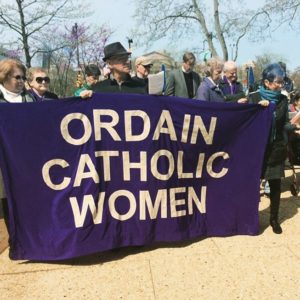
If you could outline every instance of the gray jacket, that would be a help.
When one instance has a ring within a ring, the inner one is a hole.
[[[165,95],[172,96],[182,97],[185,98],[189,98],[186,84],[183,72],[181,68],[180,69],[172,70],[167,77]],[[193,79],[193,83],[194,97],[192,98],[195,98],[197,90],[200,84],[200,77],[196,72],[192,72]]]

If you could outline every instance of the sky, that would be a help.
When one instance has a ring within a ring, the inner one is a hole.
[[[114,31],[114,33],[110,40],[110,42],[120,41],[127,49],[128,45],[127,38],[128,37],[133,39],[132,49],[134,57],[153,51],[157,51],[168,50],[168,40],[157,42],[150,48],[136,48],[134,36],[131,36],[131,31],[135,24],[135,20],[132,18],[135,8],[134,0],[116,0],[112,1],[104,0],[90,0],[92,10],[94,11],[94,15],[89,18],[91,22],[100,25],[104,23],[108,24]],[[300,57],[299,52],[300,44],[300,40],[294,31],[281,28],[272,33],[272,40],[268,39],[256,43],[250,42],[246,39],[242,40],[239,49],[239,56],[236,62],[240,65],[250,60],[254,60],[256,56],[268,53],[280,56],[287,64],[288,70],[292,70],[299,66],[300,66]],[[177,52],[180,53],[188,50],[188,44],[179,41]],[[252,0],[251,2],[251,6],[261,5],[262,1]],[[197,57],[199,61],[204,57]],[[229,54],[232,52],[229,48]]]

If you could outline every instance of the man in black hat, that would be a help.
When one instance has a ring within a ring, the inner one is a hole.
[[[129,57],[131,53],[124,48],[120,42],[116,42],[105,46],[104,51],[105,56],[103,59],[107,64],[111,72],[110,78],[107,79],[101,82],[96,83],[93,87],[93,91],[96,92],[124,93],[130,93],[145,94],[145,84],[139,82],[132,79],[130,75],[130,66]]]

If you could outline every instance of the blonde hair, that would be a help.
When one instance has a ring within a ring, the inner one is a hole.
[[[205,71],[204,70],[206,76],[211,76],[211,75],[215,69],[221,68],[223,71],[224,64],[223,60],[217,57],[211,57],[207,62],[206,66]]]
[[[42,73],[46,73],[44,74],[48,75],[47,71],[43,68],[39,67],[32,67],[28,69],[27,72],[27,80],[30,82],[32,82],[34,78],[34,74],[37,73],[41,72]]]
[[[19,61],[15,59],[11,59],[9,58],[0,61],[0,83],[3,84],[8,78],[15,68],[22,70],[25,77],[26,71],[26,67]]]

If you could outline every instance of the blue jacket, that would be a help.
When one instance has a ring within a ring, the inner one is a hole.
[[[209,79],[207,78],[209,77],[205,77],[199,87],[197,91],[196,99],[205,101],[216,102],[225,102],[224,94],[223,94],[222,90]]]

